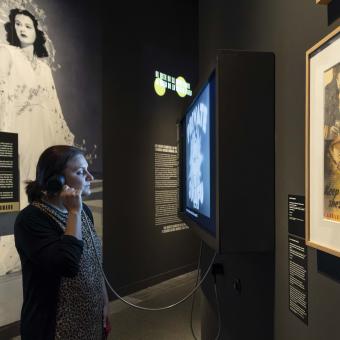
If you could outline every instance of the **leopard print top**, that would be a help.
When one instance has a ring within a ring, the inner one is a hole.
[[[55,339],[66,340],[95,340],[104,339],[103,320],[104,294],[103,296],[103,282],[102,275],[97,258],[102,262],[102,252],[101,241],[96,234],[92,221],[82,209],[81,218],[82,223],[83,251],[80,261],[78,274],[74,277],[62,277],[59,290],[57,307]],[[44,202],[34,202],[33,204],[51,217],[64,231],[66,227],[67,214]],[[90,231],[91,229],[94,242],[92,242]]]

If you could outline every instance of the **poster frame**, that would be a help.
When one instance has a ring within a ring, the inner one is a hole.
[[[315,94],[315,85],[314,81],[317,77],[312,78],[316,71],[322,69],[323,65],[319,64],[317,56],[322,52],[326,54],[330,52],[335,42],[340,42],[340,25],[312,47],[306,51],[306,72],[305,135],[305,184],[306,206],[305,222],[306,234],[306,244],[310,247],[320,250],[338,257],[340,257],[340,221],[338,222],[324,219],[324,214],[317,214],[316,218],[315,210],[325,212],[315,198],[320,194],[324,195],[324,191],[320,191],[320,177],[314,175],[317,171],[312,170],[316,168],[323,169],[319,171],[324,177],[324,162],[325,158],[324,149],[324,141],[315,141],[314,135],[318,135],[315,130],[320,128],[315,124],[315,120],[325,119],[322,110],[322,118],[315,116],[317,111],[313,106]],[[314,155],[322,152],[323,158],[321,163],[319,158]],[[339,56],[335,65],[340,63],[340,53]],[[317,92],[324,94],[324,88]],[[335,234],[335,238],[328,237],[332,234]],[[324,180],[322,181],[322,186],[324,190]],[[327,235],[326,237],[316,235]],[[321,71],[326,72],[327,68]],[[319,143],[320,147],[316,147]],[[321,114],[319,109],[318,114]]]

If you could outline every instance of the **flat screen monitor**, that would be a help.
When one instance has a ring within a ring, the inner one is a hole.
[[[201,231],[200,235],[204,237],[204,234],[210,238],[216,238],[216,217],[215,194],[215,123],[216,79],[214,71],[209,78],[201,87],[198,93],[186,110],[180,124],[180,156],[181,178],[181,201],[180,214],[183,219],[190,225]]]
[[[218,51],[213,72],[202,80],[189,104],[185,109],[179,124],[179,146],[180,180],[179,217],[211,248],[221,254],[233,252],[273,251],[275,218],[273,214],[275,204],[274,198],[275,150],[274,136],[275,128],[274,80],[275,68],[273,53],[238,51]]]

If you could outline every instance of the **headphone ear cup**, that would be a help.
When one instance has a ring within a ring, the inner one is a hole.
[[[62,175],[53,175],[47,182],[46,187],[46,191],[50,194],[55,194],[61,191],[63,187],[65,184],[65,177]]]

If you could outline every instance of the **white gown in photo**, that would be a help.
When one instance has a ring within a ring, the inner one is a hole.
[[[25,185],[24,181],[35,179],[36,166],[39,157],[43,150],[50,146],[62,144],[73,145],[74,140],[74,136],[70,131],[64,119],[55,87],[50,67],[41,59],[37,57],[33,64],[24,54],[20,48],[4,44],[0,44],[0,48],[6,48],[11,57],[10,67],[8,75],[4,78],[0,79],[0,91],[2,91],[0,101],[0,131],[12,132],[18,133],[19,151],[20,193],[20,209],[24,208],[27,204],[27,197],[25,193]]]

